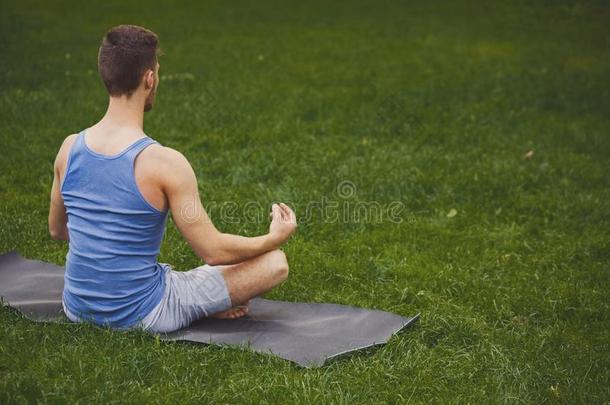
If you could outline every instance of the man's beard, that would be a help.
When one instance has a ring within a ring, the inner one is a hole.
[[[146,112],[150,111],[153,107],[154,102],[156,93],[156,89],[155,87],[147,97],[145,101],[144,110],[144,112]]]

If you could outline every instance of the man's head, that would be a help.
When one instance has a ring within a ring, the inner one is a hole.
[[[98,68],[102,79],[111,97],[120,97],[125,96],[129,98],[136,94],[145,98],[144,111],[148,111],[152,108],[159,79],[158,74],[159,65],[157,57],[160,51],[158,45],[158,38],[155,33],[142,27],[131,25],[120,25],[109,30],[105,35],[99,50],[98,59]]]

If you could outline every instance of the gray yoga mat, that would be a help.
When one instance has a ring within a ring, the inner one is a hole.
[[[344,305],[317,303],[296,303],[255,298],[251,301],[249,314],[245,317],[234,320],[206,318],[198,320],[188,327],[172,333],[159,335],[163,340],[190,341],[211,344],[222,344],[246,346],[255,351],[271,354],[306,367],[317,367],[323,365],[327,360],[346,353],[386,343],[389,338],[418,319],[419,315],[409,318],[378,310],[371,310]],[[24,258],[14,251],[0,256],[0,295],[4,303],[18,310],[31,320],[53,322],[69,322],[63,313],[61,301],[64,281],[64,268],[57,265]]]

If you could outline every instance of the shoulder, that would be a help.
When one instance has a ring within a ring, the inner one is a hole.
[[[158,144],[152,144],[144,150],[141,154],[149,164],[154,164],[157,168],[157,170],[168,169],[181,170],[179,169],[191,168],[190,164],[185,156],[177,150]]]
[[[141,158],[138,158],[138,165],[143,171],[147,172],[159,180],[164,184],[169,184],[179,182],[188,181],[195,178],[194,172],[188,160],[183,154],[176,150],[159,144],[152,144],[141,152]]]
[[[74,143],[78,136],[78,134],[70,134],[72,135],[68,135],[64,140],[62,144],[62,147],[67,146],[69,147],[70,146]]]
[[[55,161],[55,168],[63,168],[66,163],[71,149],[79,134],[71,134],[66,137],[63,141],[57,154]]]

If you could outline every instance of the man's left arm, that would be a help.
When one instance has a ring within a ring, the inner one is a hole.
[[[54,165],[54,177],[51,192],[51,197],[48,221],[49,233],[53,239],[58,240],[67,241],[69,238],[67,224],[68,220],[64,203],[60,190],[62,174],[65,170],[68,155],[72,145],[75,136],[71,134],[63,143],[56,157]]]

